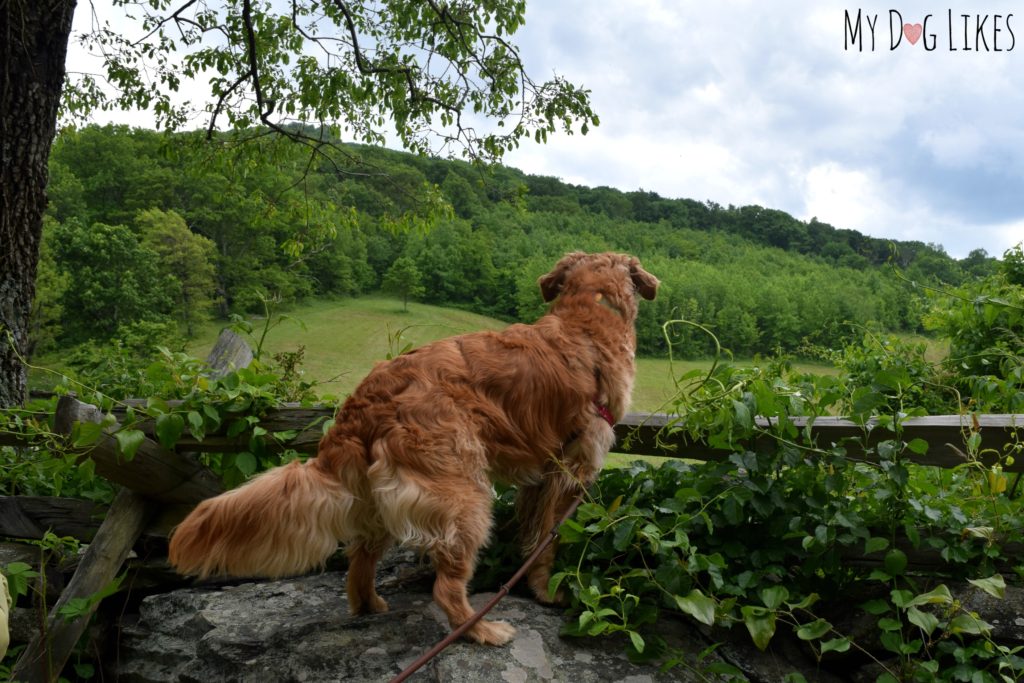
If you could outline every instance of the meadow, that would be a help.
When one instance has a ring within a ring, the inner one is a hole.
[[[320,393],[343,397],[353,389],[377,362],[440,338],[483,330],[500,330],[508,324],[503,321],[465,311],[419,303],[410,303],[406,312],[398,299],[378,296],[352,298],[320,299],[289,307],[284,313],[271,315],[270,328],[263,342],[264,357],[304,348],[303,368],[307,378],[322,384]],[[633,407],[635,411],[652,412],[662,410],[675,393],[675,378],[696,368],[705,369],[711,367],[712,359],[670,361],[663,358],[638,358]],[[223,322],[204,324],[186,349],[196,357],[204,357],[214,344]],[[257,345],[266,326],[266,319],[252,319],[253,330],[250,344]],[[820,373],[835,372],[829,365],[798,363],[796,369]],[[733,359],[736,364],[748,364],[754,361],[747,359]]]

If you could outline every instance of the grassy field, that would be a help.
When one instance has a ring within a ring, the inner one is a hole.
[[[323,392],[341,396],[351,391],[372,367],[374,363],[396,354],[410,344],[415,347],[443,337],[486,329],[502,329],[506,323],[468,312],[416,303],[410,304],[408,312],[403,311],[400,301],[382,297],[361,298],[317,301],[293,308],[285,313],[287,318],[275,326],[266,336],[264,353],[295,350],[301,346],[306,348],[304,367],[308,377],[324,383]],[[632,408],[639,411],[657,411],[674,395],[673,369],[677,376],[695,368],[708,369],[711,360],[669,362],[663,359],[640,358]],[[211,325],[204,327],[187,349],[196,356],[204,357],[213,344],[222,325]],[[829,373],[828,366],[804,365],[804,369]],[[259,337],[264,320],[254,320],[254,336]]]

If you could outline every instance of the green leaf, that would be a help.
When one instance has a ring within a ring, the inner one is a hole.
[[[643,653],[645,646],[645,642],[641,635],[637,631],[630,630],[628,633],[633,646],[638,653]]]
[[[31,584],[31,580],[39,577],[39,573],[33,570],[31,566],[22,562],[11,562],[5,566],[4,572],[9,582],[9,589],[11,597],[15,600],[22,595],[27,595]]]
[[[869,554],[885,550],[889,545],[888,539],[880,537],[870,537],[865,542],[864,554]]]
[[[243,418],[235,418],[229,425],[226,434],[230,438],[234,438],[249,428],[249,422]]]
[[[968,582],[981,589],[993,597],[1000,599],[1004,599],[1006,584],[1003,578],[1000,574],[996,574],[991,577],[980,579],[972,579]]]
[[[939,626],[939,619],[931,613],[922,611],[917,606],[910,606],[907,611],[907,615],[908,621],[922,629],[926,635],[930,635]]]
[[[934,589],[926,593],[915,596],[911,599],[906,601],[900,606],[907,607],[913,607],[928,604],[932,604],[949,605],[953,603],[953,598],[947,586],[941,584]]]
[[[138,449],[146,439],[145,435],[141,430],[135,429],[122,429],[114,434],[121,455],[127,460],[131,460],[135,455]]]
[[[172,449],[184,430],[184,420],[179,413],[164,413],[157,416],[155,423],[155,430],[159,441],[165,448]]]
[[[698,589],[694,589],[686,596],[674,596],[676,603],[680,610],[688,614],[700,622],[710,626],[714,625],[715,621],[715,604],[714,600],[706,596]]]
[[[761,590],[760,596],[765,606],[769,609],[776,609],[788,599],[789,593],[787,589],[783,586],[774,586]]]
[[[561,542],[568,544],[582,542],[586,537],[584,529],[575,519],[568,519],[560,526],[559,533]]]
[[[621,552],[626,550],[631,544],[635,536],[636,526],[636,519],[627,519],[617,524],[613,536],[613,545],[614,549]]]
[[[889,617],[884,617],[879,620],[877,624],[879,629],[886,632],[898,631],[902,628],[902,624],[896,619]]]
[[[746,404],[740,401],[734,400],[732,402],[735,415],[735,419],[738,425],[744,429],[752,429],[753,425],[753,419],[749,409]]]
[[[947,627],[948,632],[953,634],[988,635],[991,631],[991,625],[972,614],[960,614],[952,619],[949,623]]]
[[[887,553],[883,561],[883,565],[887,573],[893,576],[900,576],[905,572],[908,562],[906,554],[902,551],[894,548]]]
[[[256,471],[258,464],[255,456],[249,452],[242,452],[237,454],[235,461],[235,467],[247,477],[254,473]]]
[[[74,447],[79,448],[90,446],[96,443],[103,434],[103,428],[101,424],[90,422],[76,422],[72,429],[72,442]]]
[[[575,513],[575,517],[579,522],[584,523],[592,520],[604,518],[608,514],[605,508],[596,503],[587,502],[580,505]]]
[[[845,652],[849,650],[851,645],[851,642],[848,638],[843,637],[821,642],[821,653],[824,654],[828,652]]]
[[[762,651],[766,649],[776,630],[776,613],[762,607],[752,606],[743,606],[741,610],[742,617],[755,645]]]
[[[876,615],[876,616],[884,613],[890,610],[890,605],[887,601],[880,599],[874,599],[866,602],[861,605],[862,609],[869,614]]]
[[[558,572],[552,575],[549,580],[547,589],[548,591],[548,595],[555,595],[561,583],[568,576],[568,572]]]
[[[188,411],[187,418],[191,433],[196,439],[201,441],[205,435],[205,422],[201,414],[196,411]]]
[[[926,454],[929,448],[929,443],[923,439],[919,438],[916,438],[907,443],[907,448],[913,452],[920,455]]]
[[[800,640],[818,640],[832,629],[831,623],[826,620],[820,618],[812,622],[803,625],[797,629],[797,635]]]

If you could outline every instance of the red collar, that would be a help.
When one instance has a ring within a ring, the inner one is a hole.
[[[610,426],[615,427],[616,422],[608,406],[600,403],[594,398],[593,403],[599,416],[603,418]]]

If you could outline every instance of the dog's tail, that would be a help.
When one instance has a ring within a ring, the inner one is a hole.
[[[219,575],[266,577],[273,578],[305,572],[323,564],[351,528],[348,519],[354,498],[334,473],[327,471],[314,459],[304,464],[296,461],[261,474],[243,486],[200,503],[173,532],[169,548],[169,561],[180,573],[204,578]]]

